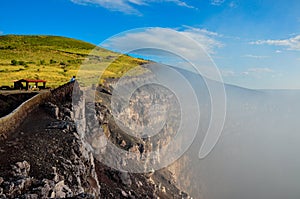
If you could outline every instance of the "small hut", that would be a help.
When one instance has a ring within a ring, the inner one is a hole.
[[[43,89],[47,88],[46,87],[46,81],[44,80],[34,80],[26,79],[22,79],[20,80],[14,81],[14,89],[24,89],[28,90],[31,84],[34,84],[36,88]],[[25,87],[24,85],[23,83],[25,83]],[[43,85],[40,85],[41,84]]]

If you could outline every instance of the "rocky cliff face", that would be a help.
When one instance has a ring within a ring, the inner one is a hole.
[[[130,106],[114,114],[111,105],[111,95],[109,91],[101,87],[97,88],[96,95],[96,103],[89,98],[89,94],[85,93],[75,100],[74,107],[77,126],[80,136],[84,141],[88,149],[93,152],[96,159],[96,170],[98,175],[101,188],[101,197],[106,198],[190,198],[187,194],[179,190],[176,186],[174,175],[166,168],[155,171],[149,169],[154,164],[159,164],[159,155],[154,159],[149,158],[148,153],[162,146],[170,140],[172,135],[175,121],[171,119],[164,128],[151,138],[137,133],[141,132],[140,126],[158,126],[160,129],[163,115],[161,112],[171,108],[176,102],[172,93],[163,92],[154,94],[156,96],[151,96],[153,90],[161,91],[161,87],[151,86],[143,90],[139,90],[133,97]],[[128,155],[123,156],[114,152],[116,148],[126,152],[130,152],[132,162],[127,162]],[[154,104],[159,104],[159,110],[152,111],[152,116],[149,110]],[[170,115],[175,117],[179,115],[177,109],[173,109]],[[146,172],[137,172],[136,168],[141,166],[140,164],[134,164],[141,160],[144,164],[138,170]],[[165,95],[164,99],[172,100],[171,103],[163,101],[160,95]],[[129,168],[126,172],[121,167],[125,165]],[[124,130],[125,126],[133,128]]]
[[[84,106],[72,106],[70,92],[69,86],[60,91],[56,90],[53,98],[33,112],[29,116],[19,128],[5,139],[0,141],[0,198],[126,198],[190,198],[187,194],[179,190],[175,185],[174,174],[165,168],[154,172],[140,173],[131,173],[109,167],[99,159],[93,157],[104,150],[110,151],[105,142],[109,141],[122,150],[136,153],[136,158],[143,158],[147,163],[147,156],[143,156],[147,151],[151,151],[155,142],[157,148],[168,140],[167,136],[162,139],[158,137],[153,140],[130,135],[118,126],[112,115],[110,104],[110,91],[99,92],[96,104],[87,102]],[[132,112],[131,118],[139,121],[141,125],[155,125],[158,120],[152,120],[153,115],[140,116],[140,107],[136,106],[127,110]],[[146,104],[150,104],[158,100],[157,98],[146,98],[147,94],[142,92],[138,94],[146,100]],[[98,132],[94,138],[92,133],[84,135],[80,132],[87,129],[91,132]],[[105,157],[112,162],[120,161],[119,157]],[[99,124],[101,128],[92,128],[95,121]],[[81,118],[78,122],[74,123],[74,117]],[[119,118],[127,119],[121,112]],[[95,112],[89,111],[93,107]],[[100,137],[105,135],[106,139]],[[60,96],[64,96],[62,101]],[[163,106],[159,108],[168,108]],[[166,129],[166,133],[170,130]]]
[[[55,105],[51,103],[47,103],[42,107],[31,114],[29,118],[24,123],[17,131],[9,135],[7,139],[1,141],[1,149],[0,153],[1,159],[0,168],[0,198],[64,198],[68,197],[77,198],[96,198],[100,196],[100,188],[97,176],[95,170],[94,157],[85,148],[76,131],[75,126],[72,120],[71,107],[70,103],[66,104]]]

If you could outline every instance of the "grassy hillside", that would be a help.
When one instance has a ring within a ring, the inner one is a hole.
[[[0,86],[6,85],[11,86],[13,85],[13,81],[24,78],[31,79],[42,79],[47,81],[47,86],[56,87],[69,81],[72,76],[77,74],[77,72],[81,64],[92,50],[97,46],[86,42],[68,38],[55,36],[31,36],[9,35],[0,36]],[[142,60],[130,57],[124,55],[115,60],[105,72],[105,77],[119,77],[127,70],[146,62]],[[97,50],[93,52],[98,61],[100,57],[101,62],[97,61],[97,65],[94,67],[104,66],[111,62],[112,58],[119,56],[118,54],[98,47]],[[92,73],[91,71],[86,71],[87,74]]]

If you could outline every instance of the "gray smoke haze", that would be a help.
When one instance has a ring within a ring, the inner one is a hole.
[[[178,173],[178,183],[180,187],[188,191],[194,198],[207,199],[280,199],[284,198],[293,199],[299,198],[300,194],[300,159],[298,154],[300,150],[300,124],[299,120],[300,112],[300,91],[294,90],[280,90],[276,91],[268,90],[251,90],[233,86],[226,85],[227,103],[227,108],[225,124],[220,138],[217,144],[211,153],[203,159],[198,159],[199,148],[202,144],[204,135],[208,127],[210,115],[209,93],[207,91],[204,81],[200,79],[193,73],[181,70],[181,73],[185,75],[195,90],[199,100],[201,112],[200,128],[196,138],[192,145],[183,157],[174,164],[184,165]]]
[[[112,99],[112,111],[115,121],[123,131],[127,132],[120,123],[136,134],[150,132],[139,137],[145,137],[154,135],[150,131],[159,129],[165,122],[158,118],[165,118],[165,112],[170,111],[170,117],[180,108],[181,121],[173,120],[162,128],[165,134],[154,144],[159,145],[156,150],[150,147],[148,155],[153,162],[148,164],[131,156],[130,152],[120,150],[110,143],[111,150],[103,153],[99,149],[98,160],[105,160],[105,157],[116,157],[117,161],[106,162],[107,166],[118,169],[133,172],[147,172],[160,169],[173,163],[169,168],[175,171],[178,186],[196,199],[296,199],[300,198],[300,162],[298,154],[300,150],[300,124],[299,120],[300,112],[300,91],[294,90],[251,90],[229,85],[224,85],[219,70],[200,43],[182,34],[173,30],[158,28],[148,28],[124,33],[111,38],[103,42],[102,46],[127,54],[132,54],[155,61],[145,66],[157,81],[147,79],[139,83],[139,77],[135,77],[132,82],[125,84],[121,83],[119,89],[113,88]],[[78,79],[86,80],[87,86],[90,81],[97,84],[101,76],[109,65],[98,64],[103,68],[93,67],[97,63],[88,64],[89,58],[87,63],[82,65],[78,75]],[[172,108],[172,104],[162,98],[173,92],[179,105]],[[109,142],[100,141],[94,146],[102,146],[104,142],[106,149]],[[141,96],[138,100],[138,93],[149,93],[149,97]],[[86,70],[91,74],[100,74],[92,78],[86,74]],[[144,83],[153,83],[155,87],[144,86]],[[174,140],[166,136],[167,132],[173,136]],[[120,80],[132,77],[124,75]],[[163,90],[169,88],[169,93]],[[179,128],[174,123],[180,123]],[[102,134],[101,139],[107,139]],[[133,117],[137,120],[128,120]]]

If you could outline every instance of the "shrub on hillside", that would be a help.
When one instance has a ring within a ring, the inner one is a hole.
[[[70,64],[81,64],[82,62],[82,60],[78,59],[74,59],[76,60],[68,60],[66,61]]]
[[[20,65],[25,66],[26,64],[26,62],[24,61],[18,61],[18,65]]]
[[[54,64],[58,62],[57,61],[52,59],[50,59],[50,64]]]
[[[11,61],[11,65],[15,66],[20,65],[25,66],[28,64],[26,62],[21,60],[22,61],[12,60]]]
[[[18,65],[18,61],[14,60],[11,60],[11,65],[15,65],[14,66]]]
[[[40,64],[43,65],[47,64],[46,63],[45,60],[40,60]]]

